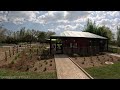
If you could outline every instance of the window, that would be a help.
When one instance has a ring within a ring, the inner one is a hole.
[[[74,43],[73,46],[73,48],[77,48],[77,43]]]
[[[70,48],[73,48],[71,47],[76,48],[77,48],[77,43],[70,43]]]
[[[72,43],[70,43],[70,48],[72,48]]]

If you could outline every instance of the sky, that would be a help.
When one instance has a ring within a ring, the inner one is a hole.
[[[14,31],[19,30],[23,27],[26,27],[28,29],[33,29],[43,31],[53,31],[57,34],[66,30],[72,30],[81,31],[83,30],[85,25],[86,25],[87,20],[89,19],[96,22],[96,25],[100,25],[98,26],[104,25],[109,27],[114,34],[116,33],[117,29],[116,29],[119,24],[120,26],[120,12],[118,11],[0,11],[0,24],[3,24],[5,28],[9,29]]]

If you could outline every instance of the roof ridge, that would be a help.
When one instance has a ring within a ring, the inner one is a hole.
[[[107,38],[93,33],[80,31],[66,30],[68,31],[63,31],[62,34],[61,32],[59,36],[62,37],[79,37],[92,38],[96,38],[107,39]],[[56,34],[56,36],[57,36],[57,35]]]

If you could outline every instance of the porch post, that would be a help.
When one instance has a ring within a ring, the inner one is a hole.
[[[108,50],[108,38],[107,40],[107,52]]]
[[[50,38],[50,55],[51,53],[51,36]]]

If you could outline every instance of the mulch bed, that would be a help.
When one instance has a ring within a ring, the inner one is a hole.
[[[104,55],[99,55],[86,57],[82,57],[78,56],[77,58],[73,57],[70,58],[73,60],[79,65],[83,68],[95,67],[107,65],[105,62],[111,62],[115,63],[120,61],[120,58],[115,56],[111,56],[111,55],[106,54]]]
[[[51,58],[41,60],[38,55],[32,55],[32,58],[28,55],[24,53],[20,55],[18,59],[13,62],[9,63],[10,64],[0,66],[0,68],[11,69],[16,71],[29,72],[52,72],[53,71],[54,73],[55,69],[55,63],[54,58],[52,55]]]

